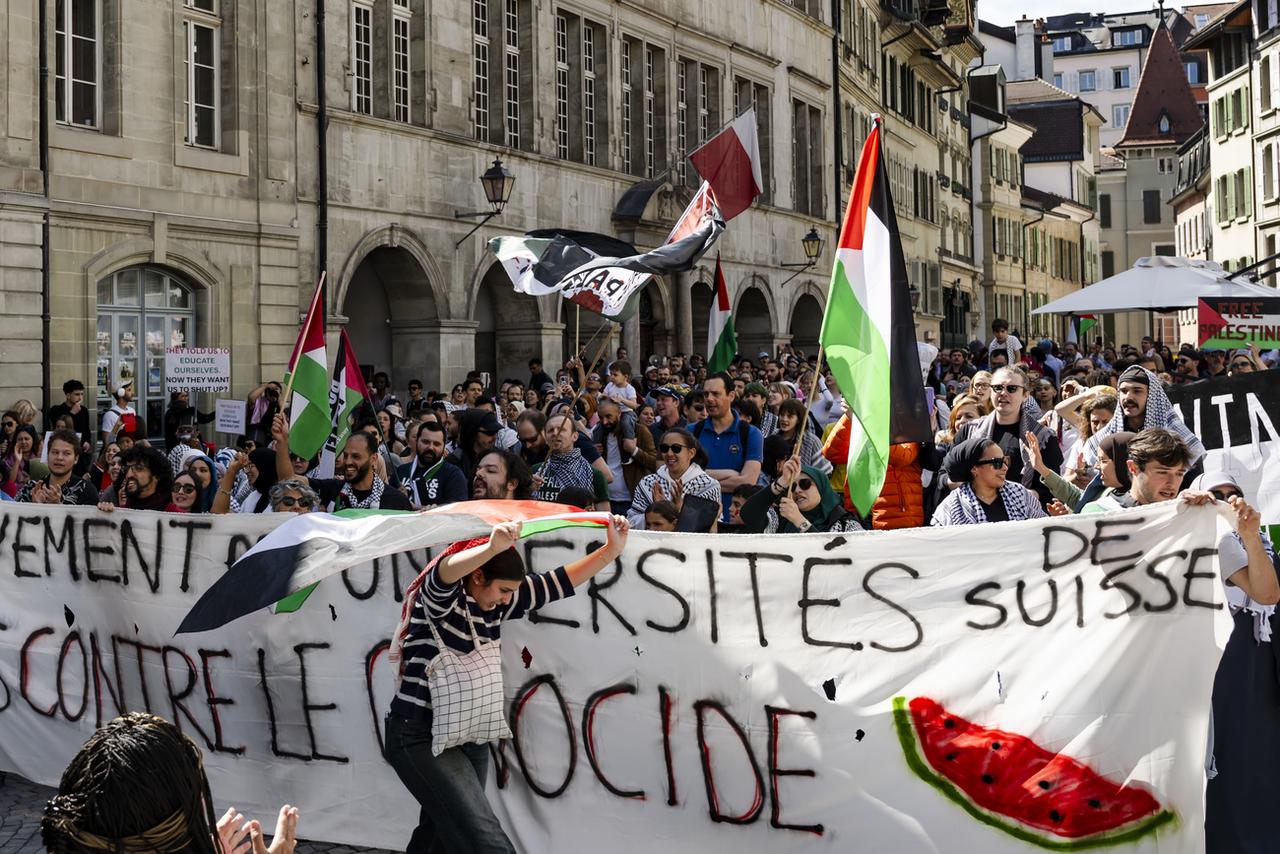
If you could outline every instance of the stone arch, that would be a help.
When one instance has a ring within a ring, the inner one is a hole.
[[[793,304],[788,330],[791,338],[791,346],[807,355],[817,353],[823,317],[823,305],[813,293],[806,292],[799,295]]]
[[[221,312],[218,295],[228,292],[229,283],[225,272],[202,250],[183,242],[166,239],[158,252],[153,236],[148,235],[112,244],[92,256],[84,265],[83,289],[93,309],[85,312],[83,341],[87,343],[83,361],[90,361],[88,343],[96,340],[96,289],[98,281],[126,268],[137,266],[149,266],[167,269],[177,274],[193,291],[197,324],[196,345],[211,346],[225,343],[214,339],[213,333],[220,330],[225,335],[230,333],[220,321]]]
[[[334,314],[345,317],[348,336],[365,373],[388,371],[393,389],[403,389],[410,379],[422,379],[428,388],[436,388],[445,381],[462,379],[458,368],[469,369],[472,359],[470,325],[450,318],[452,306],[447,298],[444,275],[427,248],[418,237],[395,222],[366,233],[348,255],[337,278],[330,307]]]
[[[753,356],[762,351],[773,352],[775,340],[778,335],[777,314],[767,281],[753,273],[740,283],[737,294],[733,301],[734,306],[733,317],[739,352]]]
[[[510,280],[500,262],[493,260],[487,266],[483,263],[468,298],[468,319],[476,323],[475,340],[475,369],[491,374],[495,385],[505,378],[528,378],[528,359],[535,357],[545,358],[543,351],[543,299],[513,292]]]
[[[709,312],[714,295],[713,284],[713,271],[704,267],[699,267],[691,278],[690,285],[690,303],[692,315],[693,352],[706,356]]]
[[[784,303],[788,308],[788,315],[784,326],[788,328],[794,323],[797,307],[802,297],[809,296],[816,300],[820,309],[825,307],[827,294],[825,288],[812,278],[804,277],[798,279],[786,289],[790,292],[789,297]]]
[[[348,254],[337,281],[337,288],[330,288],[332,296],[330,310],[341,313],[341,308],[346,302],[353,277],[370,254],[381,247],[403,250],[416,262],[426,281],[436,317],[443,319],[454,317],[450,314],[451,303],[448,297],[445,274],[424,242],[411,230],[405,228],[398,223],[389,223],[366,233],[355,245]]]

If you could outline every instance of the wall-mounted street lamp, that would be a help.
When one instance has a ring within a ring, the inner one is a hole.
[[[455,219],[482,217],[481,221],[455,244],[455,249],[459,245],[494,217],[500,215],[510,199],[515,180],[515,176],[503,166],[499,157],[479,179],[490,207],[489,211],[469,212],[455,211]]]
[[[805,262],[788,262],[780,265],[785,268],[799,268],[796,273],[780,284],[783,286],[815,265],[821,254],[824,242],[814,226],[809,231],[801,240],[803,250],[806,258]]]
[[[918,310],[921,296],[921,290],[914,284],[912,284],[909,289],[910,301],[913,312]]]

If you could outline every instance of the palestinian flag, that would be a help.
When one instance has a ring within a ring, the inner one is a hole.
[[[493,501],[479,500],[452,504],[417,512],[369,510],[348,510],[333,514],[315,513],[297,514],[265,536],[208,589],[187,614],[175,634],[213,630],[255,611],[267,608],[349,568],[396,553],[427,548],[487,535],[496,523],[522,521],[521,538],[569,527],[607,527],[609,514],[601,512],[579,512],[569,506],[531,501]]]
[[[1090,314],[1083,315],[1071,315],[1068,333],[1068,342],[1080,344],[1088,342],[1086,337],[1090,330],[1096,326],[1098,322],[1096,315]]]
[[[890,444],[929,441],[931,436],[919,362],[906,268],[881,148],[882,136],[881,120],[878,114],[861,154],[837,248],[820,339],[826,358],[849,406],[851,426],[847,474],[850,499],[860,513],[868,515],[884,484]]]
[[[325,337],[326,317],[326,292],[325,279],[322,275],[291,355],[285,379],[285,387],[292,392],[290,412],[289,437],[290,450],[302,458],[311,459],[321,450],[330,431],[329,394],[329,376]]]
[[[726,284],[718,253],[715,268],[715,296],[711,306],[708,326],[707,363],[708,374],[727,370],[738,351]]]
[[[316,477],[332,479],[337,456],[343,449],[350,434],[352,417],[356,408],[363,402],[371,399],[370,393],[344,327],[340,334],[334,371],[329,391],[330,433],[324,446]]]

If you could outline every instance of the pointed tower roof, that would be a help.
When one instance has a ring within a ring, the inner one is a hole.
[[[1162,22],[1153,35],[1124,134],[1115,148],[1181,144],[1202,126],[1202,117],[1187,80],[1182,61],[1168,29]]]

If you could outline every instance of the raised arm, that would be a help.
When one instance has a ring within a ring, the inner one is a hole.
[[[277,413],[273,418],[271,432],[275,443],[277,475],[277,480],[287,480],[295,477],[290,456],[288,437],[288,425],[282,413]]]
[[[566,565],[565,570],[574,587],[580,586],[620,556],[625,547],[630,527],[628,520],[624,516],[612,515],[607,527],[608,533],[606,543],[595,551],[586,556]]]

